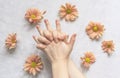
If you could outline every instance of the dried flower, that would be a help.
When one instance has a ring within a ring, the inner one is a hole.
[[[8,49],[12,49],[16,47],[17,40],[16,37],[16,33],[12,33],[14,34],[9,34],[6,40],[5,39],[5,44]]]
[[[93,64],[94,63],[96,59],[93,53],[91,52],[86,52],[84,57],[81,57],[82,63],[85,68],[89,68],[91,64]]]
[[[35,24],[40,22],[43,18],[43,16],[46,12],[47,11],[42,12],[40,11],[36,8],[31,8],[29,9],[28,9],[25,15],[25,18],[31,23],[35,23]]]
[[[74,21],[78,16],[78,12],[75,5],[71,5],[70,3],[66,3],[65,5],[61,5],[61,7],[59,11],[59,15],[61,19],[65,18],[66,21]]]
[[[114,44],[112,40],[108,41],[103,41],[102,44],[102,48],[106,53],[111,54],[114,50]]]
[[[41,60],[40,56],[36,55],[32,55],[28,57],[25,64],[24,65],[24,70],[28,72],[30,74],[35,75],[43,69],[43,64]]]
[[[101,23],[94,22],[90,22],[86,28],[87,35],[93,40],[96,39],[97,40],[102,36],[105,29],[104,30],[104,25],[99,24]]]

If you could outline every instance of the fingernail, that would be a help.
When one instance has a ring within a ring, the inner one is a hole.
[[[46,18],[44,21],[46,22]]]
[[[55,21],[58,23],[58,20]]]
[[[66,37],[64,35],[60,37],[63,39]]]
[[[36,28],[39,28],[39,25],[36,25]]]
[[[47,43],[50,44],[50,41]]]
[[[52,41],[53,39],[51,36],[50,40]]]
[[[32,37],[35,38],[34,34]]]
[[[56,38],[55,42],[58,43],[58,40]]]
[[[77,35],[75,32],[74,36],[76,37]]]
[[[45,11],[42,13],[45,14],[47,12]]]

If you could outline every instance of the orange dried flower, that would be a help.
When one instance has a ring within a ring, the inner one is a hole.
[[[28,72],[30,74],[35,75],[43,69],[43,64],[40,57],[37,55],[32,55],[28,57],[24,65],[24,70]]]
[[[102,36],[105,29],[104,30],[104,25],[101,24],[96,22],[90,22],[86,28],[86,32],[89,37],[93,40],[96,39],[97,40]]]
[[[91,52],[86,52],[84,56],[85,57],[81,57],[82,63],[85,68],[89,68],[91,64],[93,64],[94,63],[96,59],[93,53]]]
[[[35,23],[35,24],[40,22],[43,18],[43,16],[46,12],[47,11],[42,12],[40,11],[36,8],[31,8],[29,9],[28,9],[25,15],[25,18],[31,23]]]
[[[14,34],[9,34],[6,40],[5,39],[5,44],[8,49],[12,49],[16,47],[17,40],[16,37],[16,33],[12,33]]]
[[[62,20],[64,17],[66,21],[74,21],[78,16],[78,10],[77,10],[75,5],[71,5],[70,3],[66,3],[65,5],[61,5],[61,7],[59,11],[59,15]]]
[[[114,44],[112,40],[108,41],[103,41],[102,44],[102,48],[106,53],[111,54],[114,50]]]

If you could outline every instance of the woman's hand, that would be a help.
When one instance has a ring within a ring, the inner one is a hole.
[[[48,21],[49,20],[45,20],[45,22],[47,30],[43,30],[38,26],[36,27],[38,31],[40,34],[40,36],[38,37],[33,36],[34,39],[37,43],[37,48],[42,50],[47,54],[51,61],[53,74],[53,78],[85,78],[84,76],[78,69],[75,65],[72,60],[69,59],[69,56],[72,50],[75,40],[76,34],[73,34],[70,39],[70,41],[68,41],[68,35],[67,35],[61,31],[61,29],[59,21],[56,21],[56,30],[53,30],[50,25]]]
[[[38,26],[36,27],[38,31],[40,34],[40,36],[39,37],[33,36],[33,37],[37,44],[37,48],[42,50],[47,54],[50,59],[52,66],[53,78],[69,78],[68,69],[68,59],[73,47],[75,40],[76,34],[73,34],[70,39],[70,41],[68,41],[68,36],[65,34],[61,32],[61,29],[59,21],[56,21],[56,30],[53,30],[50,25],[48,21],[49,20],[45,20],[45,22],[47,30],[43,30]],[[64,68],[64,72],[63,70]]]
[[[39,37],[33,36],[34,39],[37,43],[37,48],[42,50],[47,54],[50,59],[51,63],[53,63],[57,61],[66,60],[68,59],[73,47],[75,40],[76,34],[73,34],[70,39],[70,41],[68,41],[68,35],[67,35],[62,32],[61,33],[61,29],[59,21],[56,21],[56,30],[53,30],[50,25],[48,21],[49,20],[45,20],[46,28],[48,29],[44,30],[43,30],[39,27],[41,26],[38,26],[36,27],[38,31],[40,34],[40,36]]]

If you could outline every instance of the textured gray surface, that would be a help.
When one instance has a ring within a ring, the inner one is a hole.
[[[24,15],[26,10],[31,7],[36,7],[42,10],[47,10],[47,13],[45,14],[45,18],[48,18],[52,24],[53,27],[55,27],[54,20],[58,18],[57,16],[60,5],[65,3],[68,2],[72,3],[76,5],[79,11],[79,17],[76,21],[72,23],[68,23],[63,20],[61,23],[63,31],[67,32],[69,34],[76,32],[77,34],[77,41],[76,41],[74,49],[71,55],[72,58],[76,64],[79,69],[80,67],[80,56],[82,56],[84,52],[88,51],[92,51],[95,55],[97,59],[95,64],[92,65],[89,71],[85,72],[87,78],[120,78],[119,71],[120,73],[120,26],[119,28],[120,22],[120,7],[119,2],[120,4],[120,0],[0,0],[0,78],[33,78],[27,74],[23,71],[23,65],[25,61],[25,60],[30,54],[35,53],[40,54],[44,63],[44,70],[39,74],[37,78],[51,78],[51,67],[49,62],[47,58],[44,53],[43,53],[35,47],[35,43],[32,38],[33,33],[34,34],[38,34],[36,31],[35,27],[28,24],[26,20],[24,19]],[[89,21],[92,21],[90,20],[95,21],[102,22],[105,26],[106,30],[101,40],[96,42],[97,41],[91,41],[88,37],[85,32],[85,28]],[[13,33],[11,32],[15,32],[17,33],[18,41],[17,48],[11,53],[7,51],[4,45],[4,41],[9,33]],[[112,56],[108,57],[101,49],[101,42],[104,40],[114,40],[115,46],[115,52]],[[41,25],[44,29],[44,24],[42,21]]]

